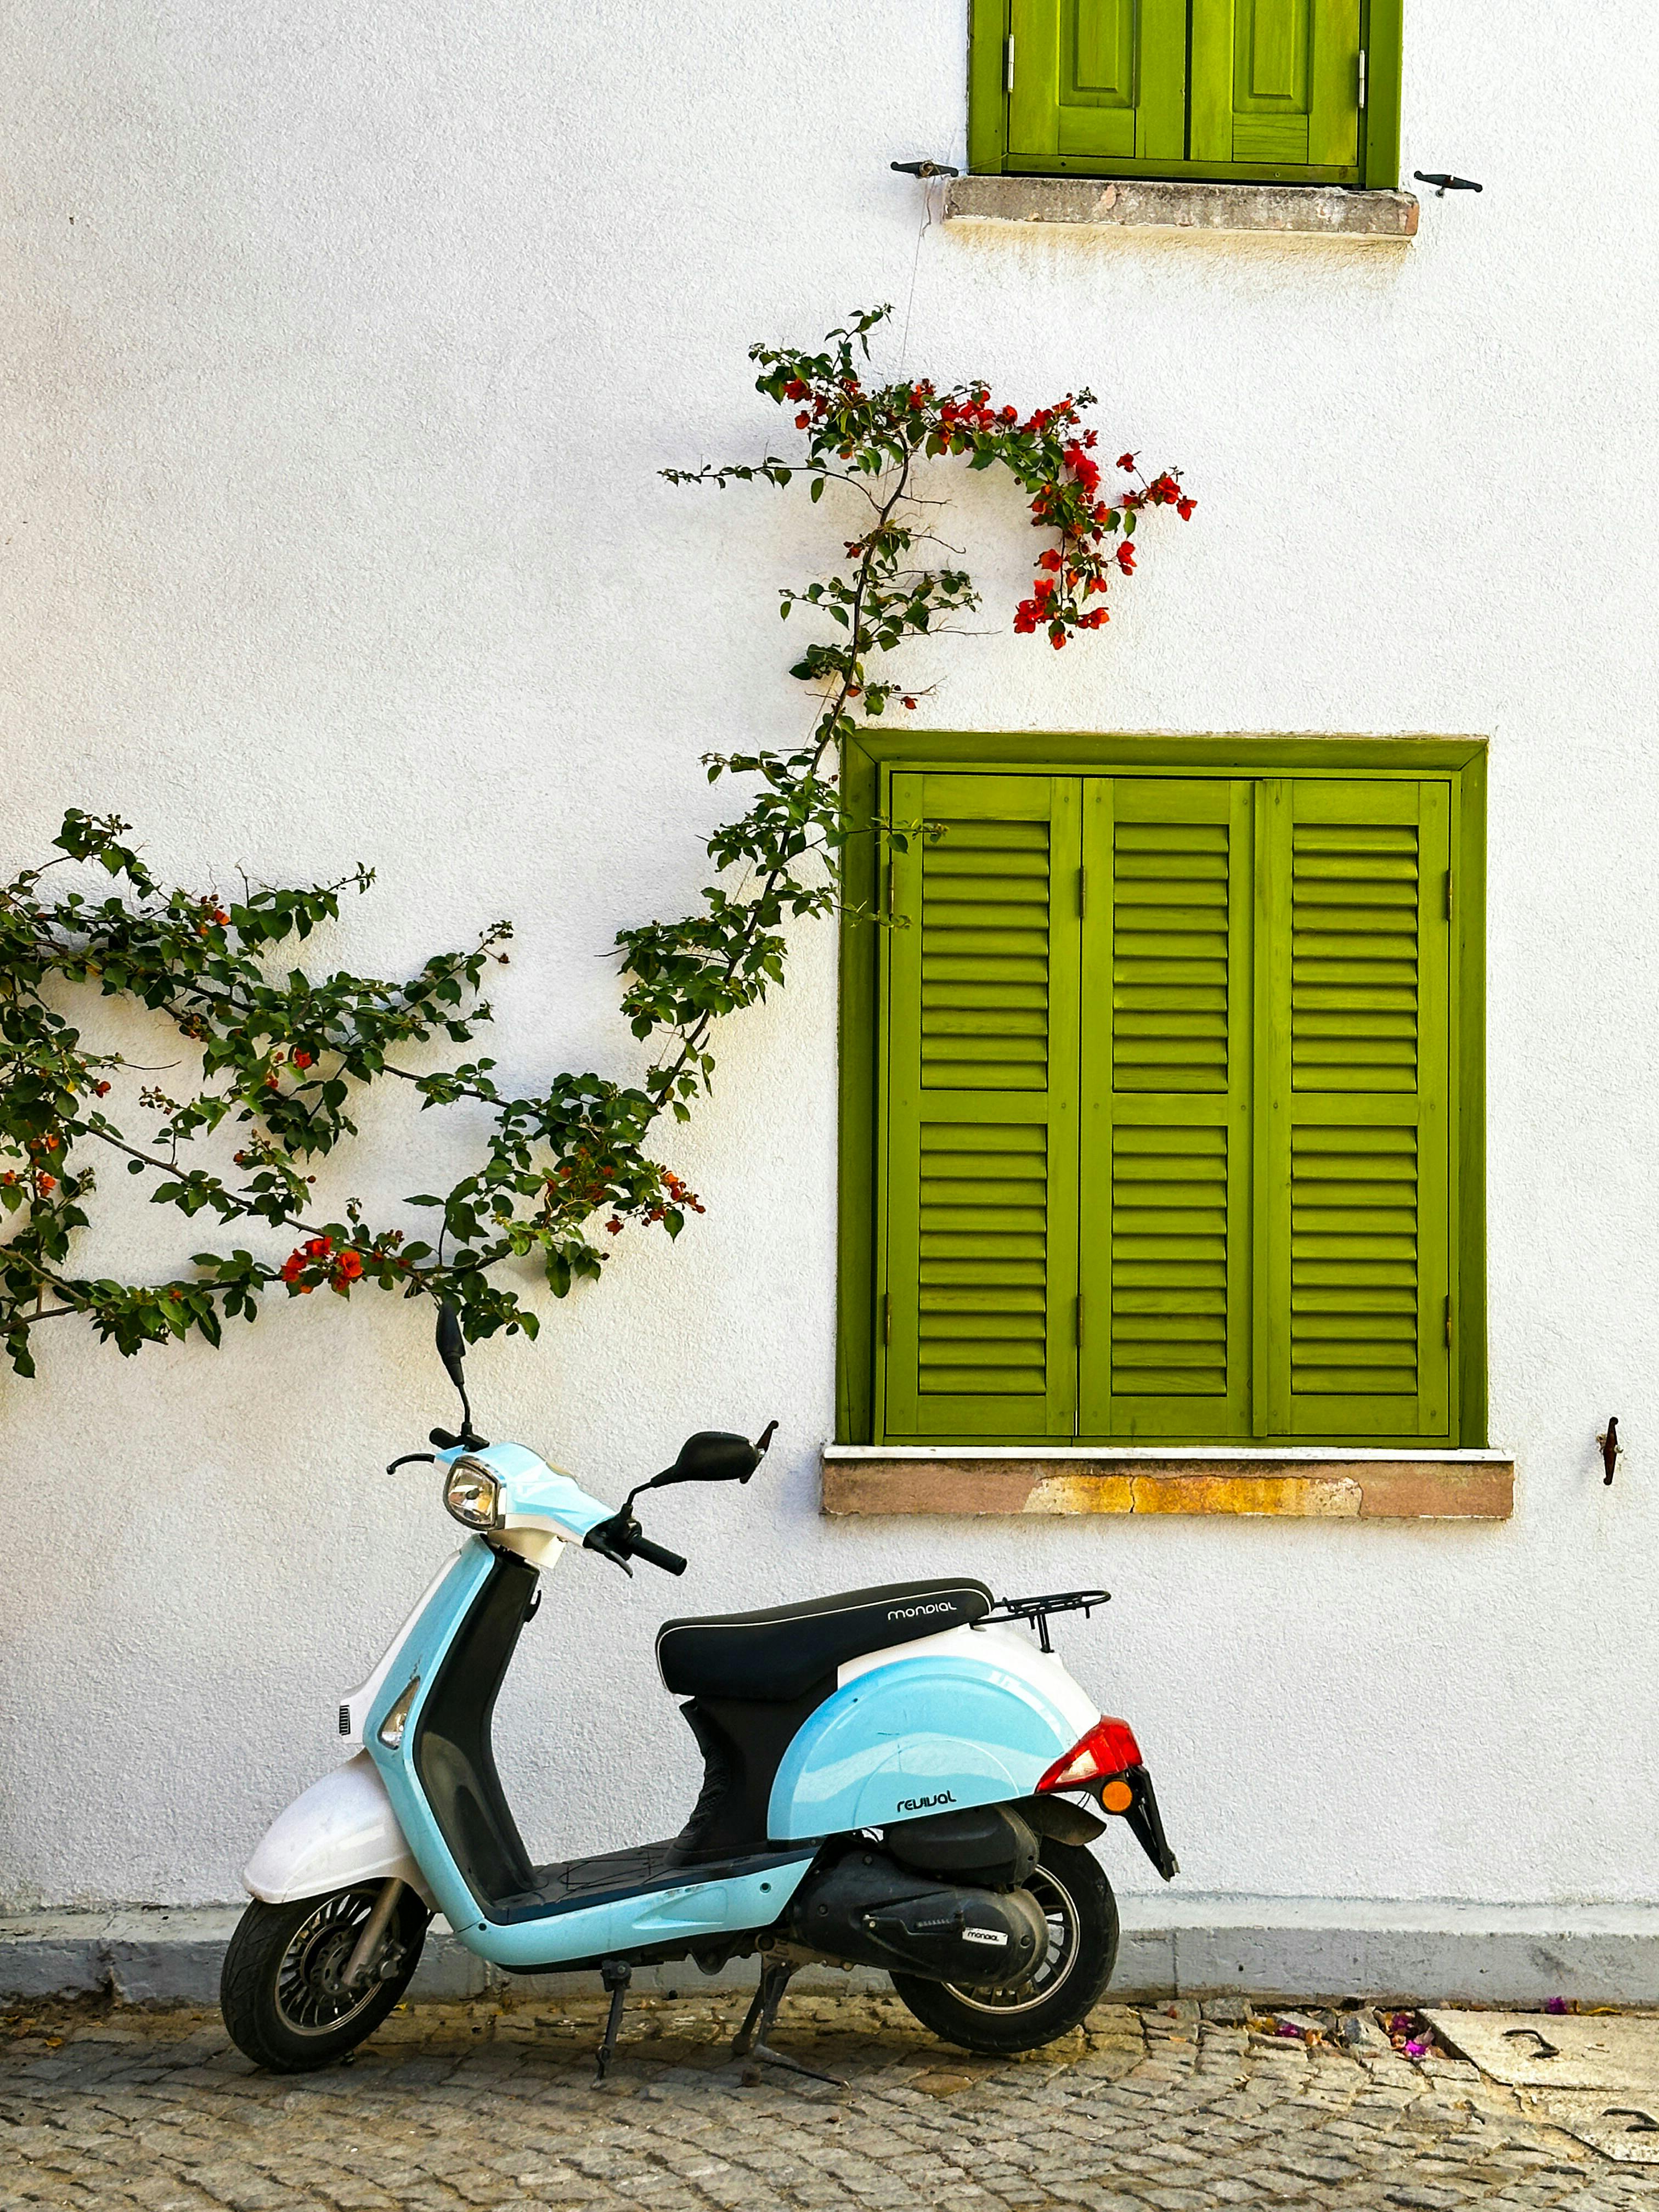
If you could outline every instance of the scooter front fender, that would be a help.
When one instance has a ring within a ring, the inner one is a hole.
[[[361,1753],[307,1790],[278,1816],[257,1848],[244,1873],[244,1885],[254,1897],[271,1905],[328,1894],[343,1887],[396,1877],[408,1883],[431,1909],[435,1902],[409,1849],[384,1783],[368,1753]]]

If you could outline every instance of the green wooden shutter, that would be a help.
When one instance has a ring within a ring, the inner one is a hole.
[[[1359,0],[1192,0],[1191,159],[1195,162],[1351,172],[1359,161]]]
[[[1247,781],[1092,779],[1085,785],[1084,848],[1086,891],[1083,961],[1080,1425],[1086,1437],[1211,1438],[1249,1435],[1251,787]]]
[[[1449,787],[1443,782],[1282,779],[1261,785],[1258,805],[1256,1204],[1258,1266],[1254,1329],[1256,1431],[1263,1436],[1404,1442],[1451,1442],[1452,1200],[1450,1155]]]
[[[1071,1438],[1074,1426],[1075,1364],[1079,789],[1075,778],[904,774],[893,777],[890,803],[894,823],[943,823],[938,841],[914,836],[891,863],[893,928],[887,933],[883,1186],[878,1194],[886,1279],[878,1386],[888,1438]]]
[[[1012,157],[1165,160],[1178,163],[1185,155],[1186,0],[1011,0],[1010,28],[1013,44],[1013,76],[1008,95],[1008,152]]]

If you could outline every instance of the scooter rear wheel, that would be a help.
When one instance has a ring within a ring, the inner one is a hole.
[[[1044,1838],[1037,1866],[1026,1884],[1049,1924],[1049,1948],[1040,1967],[1022,1984],[1005,1987],[961,1986],[897,1974],[890,1976],[895,1990],[915,2016],[945,2041],[982,2054],[1006,2055],[1040,2048],[1077,2027],[1097,2002],[1115,1967],[1119,1940],[1118,1914],[1110,1887],[1099,1864],[1086,1850]]]
[[[339,1980],[380,1891],[376,1882],[276,1906],[256,1900],[248,1906],[232,1936],[221,1973],[221,2009],[227,2030],[237,2047],[257,2065],[279,2074],[313,2069],[338,2059],[373,2033],[401,1997],[420,1960],[428,1916],[415,1891],[404,1889],[388,1937],[398,1947],[392,1974],[356,1992],[339,1988]]]

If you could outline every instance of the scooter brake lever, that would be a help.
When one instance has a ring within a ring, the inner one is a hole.
[[[611,1542],[611,1522],[603,1521],[591,1528],[583,1540],[583,1547],[592,1550],[618,1565],[631,1579],[634,1569],[628,1558]]]

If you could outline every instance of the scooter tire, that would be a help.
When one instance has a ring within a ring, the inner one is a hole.
[[[321,1947],[331,1942],[337,1954],[355,1939],[380,1887],[377,1882],[282,1905],[250,1903],[234,1933],[222,1968],[220,2001],[225,2027],[238,2049],[258,2066],[272,2073],[299,2073],[338,2061],[374,2032],[401,1998],[418,1965],[429,1916],[415,1891],[405,1888],[399,1901],[394,1929],[403,1955],[392,1978],[373,1984],[356,2002],[329,1997],[315,1979]]]
[[[1077,2028],[1099,2000],[1115,1968],[1119,1941],[1119,1918],[1113,1893],[1101,1866],[1086,1849],[1042,1838],[1037,1868],[1027,1884],[1050,1924],[1052,1946],[1043,1970],[1023,1989],[1003,1990],[969,1989],[907,1975],[890,1976],[895,1990],[915,2016],[945,2041],[986,2056],[1010,2055],[1041,2048]]]

